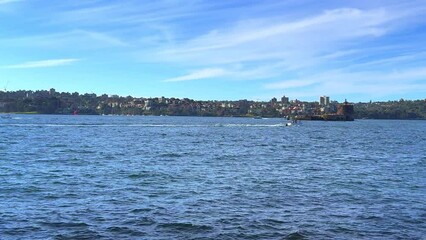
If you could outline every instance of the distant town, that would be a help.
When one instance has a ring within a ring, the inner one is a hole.
[[[161,97],[151,98],[138,98],[130,96],[124,97],[116,95],[98,95],[91,93],[82,94],[78,93],[58,92],[53,88],[49,90],[29,91],[25,90],[15,91],[0,91],[0,112],[7,113],[29,113],[52,114],[109,115],[141,115],[196,116],[259,117],[298,117],[303,119],[307,116],[318,116],[330,114],[336,114],[339,108],[343,103],[331,100],[330,96],[318,96],[318,102],[310,102],[293,99],[283,96],[278,99],[273,97],[270,101],[239,100],[235,101],[199,101],[186,98],[181,99]],[[365,118],[372,119],[426,119],[426,99],[420,100],[408,100],[400,99],[399,101],[354,103],[350,103],[354,108],[353,117],[357,119]]]

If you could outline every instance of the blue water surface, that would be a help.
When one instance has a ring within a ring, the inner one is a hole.
[[[304,122],[286,128],[284,119],[218,118],[185,117],[12,115],[12,118],[0,118],[0,239],[413,239],[426,239],[426,121],[359,120],[352,122]]]

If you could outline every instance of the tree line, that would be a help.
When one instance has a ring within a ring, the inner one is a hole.
[[[404,100],[402,99],[398,101],[376,102],[362,103],[358,103],[354,104],[355,114],[355,118],[362,119],[360,118],[375,119],[426,119],[426,100]]]

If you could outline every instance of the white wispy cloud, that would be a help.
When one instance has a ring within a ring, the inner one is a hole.
[[[293,88],[304,87],[309,86],[313,84],[318,83],[318,80],[305,80],[301,79],[299,80],[288,80],[280,82],[266,84],[266,85],[263,86],[267,89],[288,89]]]
[[[395,18],[394,14],[381,9],[375,10],[345,9],[326,11],[318,15],[295,21],[278,21],[274,19],[244,20],[229,29],[219,29],[213,30],[206,34],[192,39],[180,45],[159,52],[159,57],[173,61],[179,61],[192,60],[196,62],[221,63],[225,64],[229,63],[290,58],[297,59],[296,55],[313,57],[322,52],[336,51],[338,46],[344,44],[346,40],[368,37],[372,38],[381,36],[391,30],[387,24]]]
[[[378,68],[382,66],[387,66],[389,67],[401,65],[401,63],[413,63],[417,61],[422,61],[424,60],[426,56],[426,52],[420,51],[416,51],[418,52],[412,52],[399,54],[398,56],[394,56],[383,58],[375,59],[368,61],[364,61],[361,63],[354,63],[347,67],[354,69],[354,68],[361,69],[374,68]]]
[[[79,59],[49,59],[51,60],[32,61],[19,64],[11,65],[4,66],[4,68],[16,69],[35,68],[39,68],[54,67],[59,66],[66,65],[79,61]]]
[[[91,49],[89,50],[104,48],[126,47],[130,45],[126,42],[120,39],[109,34],[95,31],[91,31],[75,29],[70,31],[51,33],[50,34],[25,36],[12,38],[0,38],[0,43],[7,46],[32,47],[50,48],[48,49],[56,48],[63,49],[61,48],[86,49]]]
[[[117,3],[113,2],[109,3],[104,2],[102,5],[96,5],[77,8],[73,7],[68,10],[57,12],[52,23],[77,23],[84,26],[107,25],[111,26],[118,23],[121,27],[125,27],[131,25],[165,21],[176,19],[191,15],[195,15],[203,4],[202,1],[143,1],[128,1],[124,0]],[[67,2],[64,7],[70,6]]]
[[[164,80],[164,82],[176,82],[187,81],[204,79],[211,78],[220,77],[226,75],[227,73],[224,69],[216,68],[206,68],[208,69],[203,69],[195,71],[186,75],[181,76]]]
[[[397,93],[402,94],[408,91],[415,92],[421,92],[426,90],[426,84],[423,80],[426,75],[426,67],[384,71],[362,71],[354,72],[343,70],[328,71],[320,74],[302,77],[300,80],[290,80],[268,83],[263,85],[264,89],[285,91],[289,95],[301,97],[312,97],[325,94],[337,96],[336,95],[354,94],[376,96],[386,96]]]
[[[109,35],[104,33],[92,31],[77,30],[72,32],[73,35],[82,35],[87,37],[88,38],[98,42],[106,44],[110,46],[122,47],[129,46],[129,44],[124,41],[120,39]]]

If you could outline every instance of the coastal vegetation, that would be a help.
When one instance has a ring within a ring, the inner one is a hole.
[[[355,112],[355,118],[381,119],[426,119],[426,100],[406,100],[402,99],[398,101],[376,102],[362,103],[358,103],[354,104]]]
[[[323,106],[318,102],[308,102],[296,100],[289,101],[285,96],[280,102],[274,98],[266,102],[262,102],[246,100],[230,101],[198,101],[186,98],[182,99],[161,97],[155,98],[137,98],[129,96],[125,97],[114,95],[103,95],[60,92],[51,89],[48,91],[44,90],[38,91],[0,91],[0,112],[11,113],[69,114],[98,115],[159,115],[182,116],[230,116],[253,117],[257,116],[266,117],[279,117],[312,114],[330,113],[335,112],[339,103],[334,100],[328,106]],[[355,111],[355,118],[382,119],[426,119],[426,100],[401,100],[397,101],[357,103],[353,103]]]

